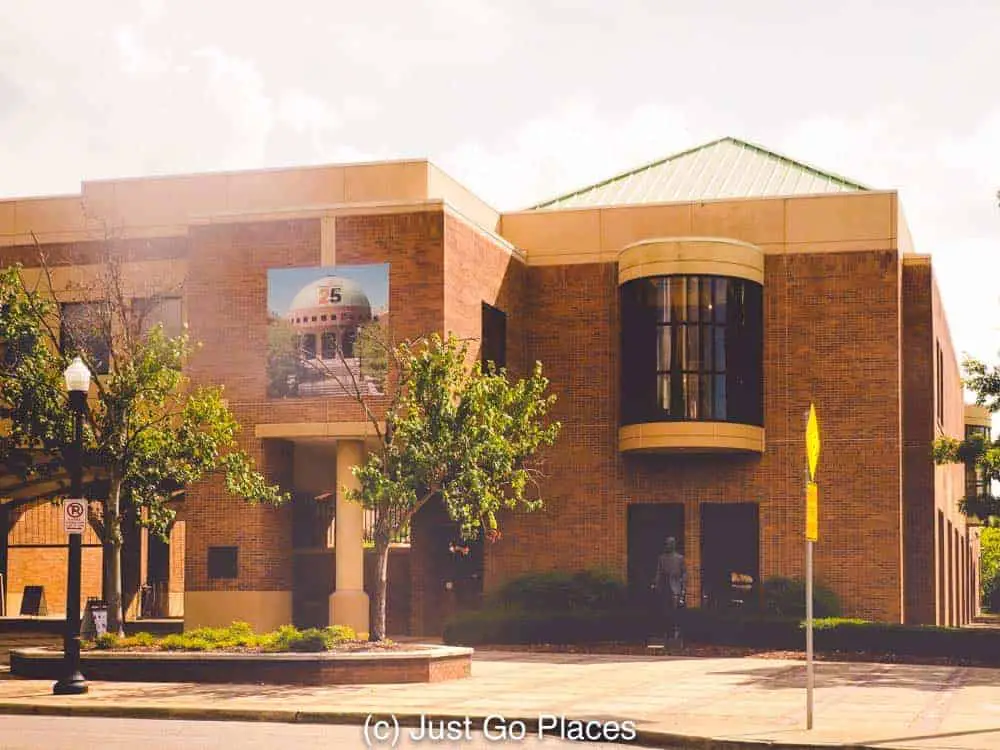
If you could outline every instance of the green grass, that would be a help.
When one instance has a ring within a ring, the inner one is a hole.
[[[99,636],[93,644],[93,648],[104,650],[121,650],[144,649],[170,651],[208,652],[215,651],[255,651],[271,653],[292,652],[317,652],[328,651],[343,645],[358,642],[357,634],[352,628],[340,625],[319,629],[300,630],[291,625],[285,625],[274,631],[261,634],[255,633],[248,623],[237,621],[226,627],[216,628],[200,628],[182,633],[171,634],[158,639],[149,633],[138,633],[132,636],[122,637],[109,633]]]

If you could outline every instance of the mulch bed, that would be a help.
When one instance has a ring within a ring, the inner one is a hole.
[[[666,657],[713,658],[739,658],[750,657],[767,659],[806,660],[805,651],[766,650],[743,647],[689,644],[679,649],[664,650],[637,644],[618,644],[610,643],[587,645],[485,645],[475,647],[477,651],[500,651],[526,653],[554,653],[610,655],[636,655],[645,656],[662,654]],[[814,660],[828,662],[858,662],[936,666],[965,666],[998,667],[997,659],[979,660],[933,657],[923,657],[888,653],[838,652],[814,652]]]

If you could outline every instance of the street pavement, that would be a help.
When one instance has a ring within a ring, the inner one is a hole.
[[[532,721],[551,716],[610,723],[635,722],[640,743],[696,746],[683,738],[713,738],[738,744],[696,743],[698,747],[736,747],[750,743],[781,743],[799,747],[821,745],[885,748],[994,748],[1000,750],[1000,670],[963,667],[817,662],[814,730],[805,730],[805,671],[803,661],[756,658],[699,658],[476,651],[472,678],[431,684],[344,686],[203,685],[171,683],[92,683],[89,695],[52,696],[50,682],[0,677],[0,714],[62,714],[149,718],[250,720],[301,723],[362,723],[371,712],[386,720],[414,723],[420,715],[455,718],[474,717],[473,728],[487,716]]]
[[[152,750],[271,750],[278,748],[294,748],[298,750],[322,750],[379,747],[365,742],[361,726],[349,726],[252,722],[180,721],[63,717],[4,716],[0,720],[0,750],[79,750],[83,748],[100,748],[104,750],[133,750],[137,747]],[[468,740],[423,742],[410,739],[404,735],[395,747],[411,750],[424,746],[447,750],[483,750],[496,748],[498,743],[474,732]],[[509,744],[527,750],[567,750],[580,744],[527,736],[523,741]],[[602,743],[586,746],[595,750],[620,750],[621,746]]]

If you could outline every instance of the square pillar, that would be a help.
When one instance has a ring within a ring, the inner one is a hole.
[[[329,621],[331,625],[346,625],[351,627],[362,637],[370,631],[369,610],[369,598],[364,589],[363,507],[347,500],[345,489],[359,489],[359,483],[350,469],[364,460],[364,446],[361,440],[342,440],[337,442],[336,459],[336,488],[335,543],[336,573],[335,590],[329,601]]]

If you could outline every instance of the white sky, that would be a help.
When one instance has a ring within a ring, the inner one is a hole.
[[[881,189],[898,189],[918,252],[932,253],[957,349],[994,360],[1000,348],[997,242],[1000,238],[1000,100],[996,96],[1000,54],[1000,4],[994,0],[881,0],[756,0],[576,0],[411,0],[403,2],[136,0],[0,0],[0,196],[77,192],[83,179],[426,156],[500,210],[519,208],[726,134],[743,138]]]

